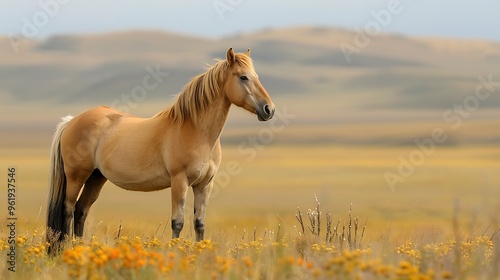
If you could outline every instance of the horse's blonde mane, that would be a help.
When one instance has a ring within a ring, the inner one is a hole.
[[[198,114],[205,111],[221,93],[224,81],[225,78],[230,67],[226,60],[216,59],[216,63],[208,68],[205,72],[197,76],[193,77],[190,81],[177,96],[177,99],[172,106],[160,114],[166,113],[174,122],[178,121],[181,123],[189,119],[194,120],[198,120]],[[252,59],[244,54],[235,54],[236,61],[241,66],[245,68],[253,69]]]

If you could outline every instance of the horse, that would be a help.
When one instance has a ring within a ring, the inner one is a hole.
[[[47,237],[49,248],[58,248],[66,238],[82,237],[86,218],[93,203],[98,199],[101,189],[107,180],[125,190],[147,192],[171,188],[171,218],[172,238],[179,238],[184,222],[184,209],[188,188],[192,188],[194,195],[194,227],[197,241],[204,240],[206,206],[214,183],[214,178],[221,161],[221,150],[220,137],[232,103],[256,115],[259,121],[268,121],[274,116],[275,107],[268,93],[262,85],[254,68],[249,49],[244,53],[236,53],[229,47],[225,59],[219,59],[203,73],[191,79],[177,96],[174,104],[150,118],[142,118],[105,106],[95,107],[74,117],[70,116],[64,117],[57,127],[51,144],[50,185],[47,214]]]

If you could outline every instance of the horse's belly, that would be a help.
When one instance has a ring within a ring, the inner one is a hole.
[[[143,192],[161,190],[167,188],[169,188],[171,183],[169,175],[165,173],[159,174],[155,174],[151,172],[138,173],[134,174],[133,173],[123,174],[117,174],[113,172],[106,172],[102,175],[106,176],[108,180],[119,187],[127,190],[136,191],[145,191]]]
[[[156,180],[137,182],[115,182],[111,180],[109,180],[113,183],[123,189],[133,191],[141,191],[145,192],[163,190],[161,189],[169,188],[170,186],[170,180],[166,181],[167,180]]]

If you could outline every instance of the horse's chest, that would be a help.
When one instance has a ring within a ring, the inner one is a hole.
[[[197,162],[187,167],[186,173],[189,186],[190,185],[195,185],[201,182],[208,177],[212,177],[214,172],[212,166],[211,161],[206,161],[204,162]]]

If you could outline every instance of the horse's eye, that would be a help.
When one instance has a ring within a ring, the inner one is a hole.
[[[248,80],[247,76],[241,76],[240,79],[244,81]]]

